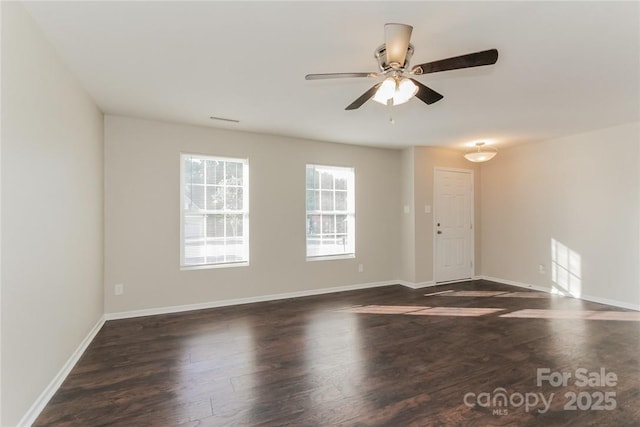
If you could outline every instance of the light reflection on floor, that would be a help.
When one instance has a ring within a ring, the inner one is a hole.
[[[505,294],[495,295],[498,297],[505,297],[526,298],[551,298],[552,296],[551,294],[544,292],[510,292]]]
[[[418,306],[369,305],[353,306],[335,310],[337,312],[356,314],[412,315],[429,316],[452,316],[473,317],[491,314],[507,310],[503,308],[483,307],[448,307],[440,306],[436,307]],[[640,321],[640,312],[595,311],[583,310],[532,309],[524,309],[502,314],[498,317],[507,318],[527,318],[550,319],[574,319],[628,321]]]
[[[493,291],[443,291],[434,293],[427,294],[423,295],[428,297],[433,296],[460,297],[503,297],[526,298],[549,298],[553,296],[545,292],[533,292],[529,291],[519,292]]]
[[[640,321],[640,312],[626,312],[604,311],[587,311],[567,310],[533,309],[525,309],[501,315],[500,317],[521,318],[536,318],[559,319],[575,319],[598,320],[636,321]]]
[[[506,310],[502,308],[445,307],[406,306],[365,305],[367,306],[356,306],[344,308],[336,311],[357,314],[399,314],[429,316],[463,316],[467,317],[474,316],[480,316]]]
[[[443,293],[442,296],[455,297],[490,297],[498,295],[508,293],[504,291],[455,291],[448,293]]]
[[[368,305],[364,306],[356,306],[344,308],[336,311],[341,312],[355,313],[376,314],[405,314],[430,308],[425,306],[400,306],[378,305]]]
[[[502,308],[488,308],[458,307],[435,307],[429,309],[407,313],[411,315],[444,316],[455,316],[472,317],[490,314],[500,311],[506,310]]]

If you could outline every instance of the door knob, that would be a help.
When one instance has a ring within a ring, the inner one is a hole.
[[[442,231],[438,230],[437,233],[438,234],[442,234]]]

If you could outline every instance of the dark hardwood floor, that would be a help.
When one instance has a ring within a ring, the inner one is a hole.
[[[309,297],[107,322],[34,425],[120,426],[212,426],[235,425],[357,426],[374,425],[403,426],[513,426],[517,425],[640,426],[640,313],[479,280],[416,290],[395,286]],[[551,380],[569,374],[566,385],[551,384],[546,378],[538,385],[538,370],[547,368]],[[595,382],[582,386],[582,376],[588,376]],[[607,383],[597,382],[603,368]]]

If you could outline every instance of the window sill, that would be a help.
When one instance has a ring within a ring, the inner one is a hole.
[[[211,269],[228,268],[241,267],[248,267],[250,262],[246,262],[228,263],[214,264],[194,265],[184,266],[180,266],[180,271],[198,270]]]
[[[355,254],[340,254],[338,255],[332,255],[318,256],[308,257],[307,256],[306,261],[325,261],[332,260],[351,259],[355,259]]]

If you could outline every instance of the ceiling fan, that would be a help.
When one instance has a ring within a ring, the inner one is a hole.
[[[386,105],[398,105],[406,102],[414,96],[427,104],[432,104],[442,99],[442,95],[419,82],[413,76],[444,71],[496,64],[498,57],[498,50],[492,49],[463,55],[417,65],[409,70],[409,63],[414,51],[414,46],[409,42],[413,27],[405,24],[387,23],[385,27],[385,43],[376,49],[374,55],[378,62],[380,72],[374,72],[307,74],[305,80],[362,77],[384,77],[383,81],[377,83],[344,109],[351,110],[359,108],[370,99]]]

